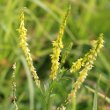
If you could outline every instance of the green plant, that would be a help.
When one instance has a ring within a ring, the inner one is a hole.
[[[71,89],[71,93],[68,96],[67,100],[66,105],[71,102],[72,102],[76,95],[77,90],[79,89],[81,85],[84,81],[87,75],[88,71],[92,69],[94,61],[95,60],[96,60],[97,55],[100,51],[100,50],[103,46],[103,42],[104,42],[103,38],[103,34],[101,34],[98,39],[99,40],[96,40],[92,48],[84,57],[79,59],[75,62],[73,64],[70,69],[70,72],[75,72],[81,69],[82,66],[83,68],[80,72],[80,74],[76,82],[72,84],[74,85],[72,91]],[[54,88],[53,83],[57,81],[59,82],[61,80],[58,80],[58,76],[57,74],[63,69],[60,66],[59,57],[60,59],[61,50],[63,47],[62,37],[64,32],[64,30],[66,23],[67,18],[69,14],[70,8],[69,8],[66,13],[62,23],[60,29],[57,40],[55,41],[53,41],[53,54],[51,55],[51,59],[52,65],[51,70],[50,79],[52,79],[52,83],[49,84],[49,88],[44,92],[48,92],[46,97],[47,99],[45,103],[46,103],[46,110],[52,109],[51,108],[50,106],[51,94]],[[20,36],[20,47],[21,47],[23,51],[29,67],[30,71],[32,74],[34,80],[36,84],[40,89],[43,96],[44,88],[41,88],[40,83],[40,81],[35,70],[33,65],[32,60],[30,53],[30,51],[28,47],[28,45],[26,41],[26,30],[24,26],[24,15],[23,10],[20,17],[20,21],[21,21],[19,30]],[[56,109],[60,110],[64,110],[67,108],[63,106],[60,107]]]
[[[110,10],[109,3],[110,5],[110,0],[56,0],[21,0],[23,1],[15,0],[0,0],[0,36],[0,110],[13,110],[12,96],[10,92],[11,90],[12,81],[10,79],[12,71],[12,66],[16,61],[16,82],[17,88],[16,95],[17,99],[16,102],[20,110],[41,110],[47,108],[47,103],[49,108],[55,109],[56,107],[69,109],[76,110],[91,110],[92,108],[100,110],[105,110],[109,109],[110,98],[110,87],[109,83],[110,75],[110,50],[110,36],[109,38],[110,33],[109,29],[110,25],[109,21],[110,15]],[[70,69],[72,65],[73,61],[77,61],[77,59],[83,58],[92,46],[91,44],[93,39],[98,39],[99,33],[104,33],[104,40],[105,42],[103,50],[98,55],[97,59],[94,63],[94,68],[90,71],[87,79],[81,84],[81,88],[77,91],[76,95],[76,99],[74,98],[71,104],[67,104],[67,98],[68,96],[74,88],[74,84],[79,76],[79,72],[84,68],[82,66],[80,70],[70,74]],[[62,17],[66,9],[67,3],[71,4],[71,10],[70,15],[68,18],[68,22],[65,28],[65,31],[63,35],[63,47],[61,51],[59,62],[59,67],[57,77],[54,81],[51,81],[49,77],[51,72],[51,60],[50,55],[52,52],[52,48],[51,41],[55,41],[57,34],[59,25],[60,27]],[[18,45],[19,44],[18,33],[19,32],[15,30],[19,28],[19,11],[22,7],[26,7],[24,11],[25,13],[25,26],[27,30],[27,41],[29,49],[31,54],[32,60],[33,65],[41,84],[42,91],[37,88],[33,81],[30,70],[23,52],[21,50]],[[101,75],[100,81],[96,90],[95,86],[97,81]]]
[[[12,79],[12,95],[13,93],[12,97],[13,97],[12,101],[14,105],[15,109],[16,110],[18,110],[18,106],[16,102],[16,83],[15,78],[16,66],[16,62],[13,66],[13,70]]]

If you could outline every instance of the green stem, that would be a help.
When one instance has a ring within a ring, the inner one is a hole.
[[[110,103],[110,98],[105,95],[102,94],[98,92],[97,91],[97,95],[104,99],[105,99],[106,102]],[[88,86],[85,86],[90,92],[95,93],[96,91]]]
[[[48,92],[46,105],[46,110],[50,110],[50,96],[52,91],[53,81],[53,79],[50,83]]]

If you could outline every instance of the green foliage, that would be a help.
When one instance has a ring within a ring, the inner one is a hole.
[[[102,52],[99,56],[92,71],[90,73],[88,78],[84,83],[89,86],[88,92],[83,85],[77,95],[76,106],[76,110],[91,110],[93,103],[93,94],[95,90],[94,85],[99,76],[97,73],[101,73],[102,76],[98,85],[97,95],[99,95],[97,105],[98,109],[108,110],[107,109],[110,102],[110,87],[109,83],[110,75],[110,64],[109,59],[110,51],[109,53],[110,47],[110,36],[109,38],[110,33],[109,29],[110,25],[109,21],[110,15],[110,1],[108,0],[60,0],[62,1],[56,0],[27,0],[29,1],[23,0],[22,1],[16,0],[0,0],[0,28],[1,26],[0,33],[0,110],[13,110],[13,105],[11,101],[11,80],[12,66],[15,62],[17,63],[16,74],[17,92],[16,90],[17,103],[19,106],[19,110],[45,110],[48,101],[48,106],[53,105],[59,106],[64,102],[67,96],[71,89],[71,82],[74,82],[78,74],[72,74],[65,68],[70,68],[73,61],[77,60],[80,56],[84,56],[85,53],[89,50],[91,42],[90,41],[97,38],[98,33],[104,33],[105,47]],[[54,89],[52,93],[50,94],[51,86],[49,89],[49,84],[46,82],[49,82],[48,77],[49,76],[51,63],[50,62],[50,56],[49,56],[52,51],[52,47],[51,43],[56,37],[58,33],[59,26],[66,9],[69,2],[71,5],[71,12],[69,17],[68,22],[63,39],[64,45],[64,49],[66,44],[71,51],[68,53],[68,49],[62,51],[62,59],[64,59],[63,69],[59,71],[59,76],[60,84],[57,80],[53,83],[51,82]],[[25,11],[25,21],[26,27],[28,31],[28,42],[32,56],[33,62],[36,69],[38,73],[39,78],[45,84],[42,94],[35,86],[31,77],[30,73],[29,68],[23,54],[19,48],[18,43],[19,45],[18,33],[16,30],[19,26],[19,19],[20,11],[19,11],[22,7],[26,7],[24,11]],[[71,48],[68,44],[72,41],[73,45]],[[68,106],[68,110],[70,110],[71,106],[72,105]],[[63,57],[63,51],[65,55]],[[66,58],[64,57],[68,54]],[[54,106],[53,106],[53,110],[54,110]],[[48,96],[50,95],[50,98]]]

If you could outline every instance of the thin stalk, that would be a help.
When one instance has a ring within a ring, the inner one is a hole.
[[[98,95],[102,98],[107,102],[110,103],[110,98],[103,94],[99,92],[97,92],[97,96]],[[87,90],[88,89],[90,92],[95,93],[96,91],[88,86],[85,86]]]

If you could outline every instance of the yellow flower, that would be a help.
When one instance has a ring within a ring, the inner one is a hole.
[[[79,71],[82,65],[82,60],[84,59],[81,58],[79,59],[75,62],[73,62],[73,63],[70,70],[71,73],[74,72],[78,71],[78,69]]]
[[[53,53],[51,55],[51,61],[52,65],[51,68],[50,79],[54,80],[55,79],[57,75],[57,71],[59,67],[59,59],[61,51],[61,50],[63,47],[62,38],[64,33],[64,29],[66,25],[67,18],[69,14],[70,8],[69,8],[66,13],[60,28],[59,34],[58,35],[57,40],[52,42],[53,48]]]
[[[36,85],[39,87],[40,85],[40,81],[35,70],[35,68],[34,68],[32,59],[29,48],[28,47],[27,39],[26,34],[27,36],[27,30],[24,25],[24,12],[22,11],[20,18],[20,26],[18,30],[20,35],[19,37],[20,41],[20,43],[19,43],[21,48],[22,48],[23,51],[28,64],[29,68],[31,72]]]
[[[57,110],[66,110],[66,107],[62,105],[62,106],[57,108]]]
[[[104,42],[103,38],[103,34],[100,34],[100,36],[98,40],[94,41],[95,42],[92,49],[90,49],[90,51],[83,57],[85,58],[82,58],[78,59],[75,63],[74,61],[73,63],[70,70],[71,74],[73,72],[75,72],[81,69],[81,67],[84,67],[86,63],[90,61],[92,63],[94,63],[90,60],[93,59],[95,60],[97,55],[97,54],[103,46],[103,42]]]
[[[102,33],[96,42],[96,44],[94,45],[92,49],[90,49],[90,50],[85,56],[82,61],[84,65],[83,64],[84,68],[80,71],[80,74],[78,78],[73,87],[73,89],[69,95],[68,96],[68,100],[71,101],[72,97],[75,97],[76,95],[77,90],[81,87],[81,85],[84,81],[88,74],[87,74],[89,70],[91,70],[93,66],[93,64],[96,59],[97,55],[100,51],[100,50],[103,46],[104,40],[103,39],[103,35]]]

